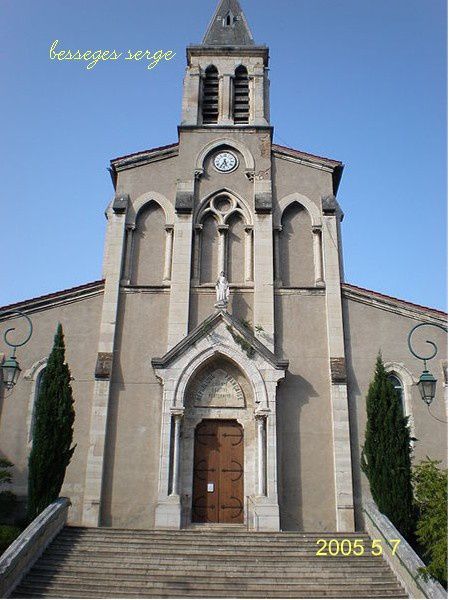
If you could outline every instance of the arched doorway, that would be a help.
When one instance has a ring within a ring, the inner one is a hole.
[[[177,529],[186,528],[197,523],[233,523],[246,525],[250,531],[279,531],[279,511],[277,489],[276,420],[276,389],[279,380],[283,378],[287,363],[276,359],[269,351],[259,352],[259,345],[251,358],[244,352],[233,335],[233,327],[247,338],[247,333],[226,313],[222,311],[210,315],[203,323],[205,331],[194,330],[175,348],[169,351],[164,357],[151,360],[155,371],[164,386],[159,479],[159,500],[155,512],[155,528]],[[238,444],[240,454],[229,454],[229,465],[220,458],[218,465],[236,481],[228,492],[229,503],[216,482],[207,479],[201,469],[218,468],[209,462],[212,458],[199,455],[198,433],[207,433],[216,439],[222,427],[231,427],[224,439]],[[208,497],[208,483],[213,484],[211,495],[217,490],[219,505],[212,501],[211,517],[207,517]],[[194,487],[194,462],[196,472],[203,480],[203,488]],[[204,429],[206,423],[219,428],[218,432]],[[228,509],[230,516],[224,516]],[[198,465],[203,458],[206,462]]]
[[[241,425],[234,420],[219,420],[207,419],[200,422],[195,429],[194,446],[192,507],[192,523],[209,523],[240,524],[244,522],[244,431]]]

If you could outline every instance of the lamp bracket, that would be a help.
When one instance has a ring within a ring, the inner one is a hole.
[[[28,316],[22,312],[18,310],[12,310],[8,311],[0,312],[0,317],[3,317],[7,315],[16,315],[24,318],[27,320],[29,327],[29,333],[23,341],[19,342],[13,342],[8,339],[8,335],[12,332],[15,331],[15,327],[11,327],[6,330],[4,334],[4,340],[7,345],[13,349],[13,357],[15,354],[16,348],[20,347],[26,344],[32,336],[33,330],[32,322]]]
[[[411,353],[417,358],[424,361],[425,369],[426,371],[426,361],[433,359],[436,355],[438,350],[437,345],[433,342],[427,339],[425,343],[426,343],[432,346],[433,350],[432,350],[430,355],[426,355],[424,356],[420,355],[413,350],[411,343],[411,339],[414,332],[421,327],[426,326],[430,326],[438,328],[446,332],[448,331],[447,328],[442,325],[434,323],[423,322],[415,326],[410,332],[408,338],[408,346]]]

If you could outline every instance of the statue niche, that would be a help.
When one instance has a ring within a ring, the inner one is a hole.
[[[215,368],[205,374],[204,378],[200,381],[194,393],[194,408],[245,408],[246,406],[244,395],[240,386],[234,378],[221,368]]]

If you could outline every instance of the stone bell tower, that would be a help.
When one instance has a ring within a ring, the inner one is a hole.
[[[246,267],[245,284],[252,287],[253,320],[265,333],[261,340],[269,349],[273,349],[274,338],[271,151],[272,134],[269,113],[268,47],[263,45],[256,45],[238,0],[221,0],[201,44],[188,46],[187,51],[187,67],[184,81],[181,123],[179,127],[179,162],[175,208],[176,213],[169,325],[169,348],[178,343],[189,330],[189,307],[191,283],[190,266],[196,264],[202,236],[202,225],[196,222],[196,214],[209,194],[222,189],[231,189],[243,198],[240,210],[248,212],[249,217],[246,223]],[[219,226],[219,243],[226,264],[227,228],[226,224]],[[211,164],[210,157],[225,151],[223,164]],[[227,269],[219,264],[217,272]],[[227,170],[228,159],[233,163]],[[198,277],[193,273],[194,284]]]
[[[255,44],[244,14],[237,0],[223,0],[219,5],[204,37],[202,44],[188,47],[187,52],[188,64],[185,75],[181,126],[199,126],[203,125],[230,126],[240,125],[269,127],[269,112],[268,47]]]

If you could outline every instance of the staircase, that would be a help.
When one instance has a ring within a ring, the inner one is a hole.
[[[250,533],[238,528],[227,530],[200,529],[177,531],[144,531],[103,528],[87,528],[65,527],[12,594],[14,598],[162,598],[166,597],[225,598],[408,598],[384,559],[367,554],[372,542],[366,534],[319,534],[294,532],[274,533]],[[330,556],[316,556],[318,538],[363,539],[366,555],[358,557]]]

